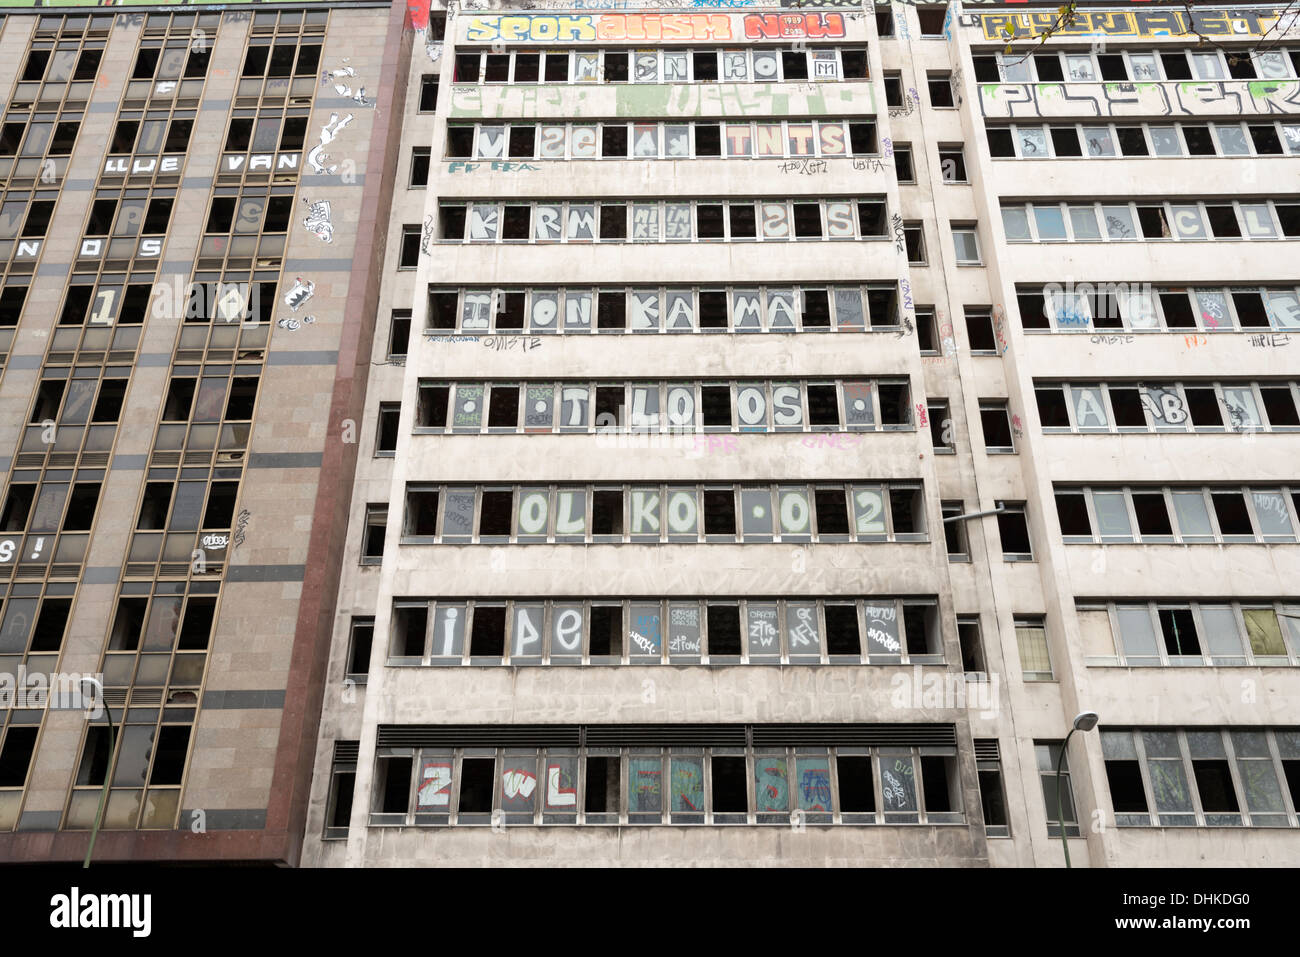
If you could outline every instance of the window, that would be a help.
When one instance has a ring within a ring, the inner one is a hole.
[[[410,310],[393,310],[390,320],[390,329],[388,347],[388,360],[405,360],[408,352],[412,314]]]
[[[958,616],[957,621],[959,642],[963,669],[968,679],[975,678],[982,680],[986,667],[978,616]]]
[[[893,14],[890,8],[875,11],[876,28],[878,36],[882,38],[892,38],[895,34],[894,19]]]
[[[417,267],[419,262],[421,237],[421,228],[417,225],[403,225],[401,231],[399,260],[398,269],[413,269]]]
[[[1042,788],[1049,834],[1059,840],[1062,832],[1062,815],[1064,824],[1064,832],[1067,837],[1078,837],[1079,833],[1068,763],[1068,755],[1062,754],[1062,743],[1053,741],[1043,742],[1035,741],[1035,751]],[[1058,793],[1058,761],[1060,772]]]
[[[431,149],[426,147],[417,147],[412,150],[410,181],[409,186],[414,187],[427,187],[430,173]]]
[[[1015,449],[1010,416],[1005,400],[981,400],[979,404],[980,417],[986,452],[993,454],[1015,453]]]
[[[927,72],[927,84],[931,105],[936,108],[951,108],[955,107],[951,72]]]
[[[977,265],[981,263],[981,259],[977,236],[977,230],[974,224],[964,224],[952,223],[952,229],[957,263],[963,265]]]
[[[1033,559],[1024,503],[1005,503],[1005,510],[997,515],[999,533],[1002,545],[1004,561],[1032,561]]]
[[[965,184],[968,180],[962,145],[948,146],[939,145],[939,161],[942,178],[945,183],[954,184]]]
[[[324,839],[337,839],[346,837],[351,815],[355,786],[355,759],[358,742],[336,741],[334,760],[332,764],[326,810]]]
[[[418,111],[422,113],[433,113],[436,109],[439,87],[439,77],[425,74],[421,78]]]
[[[948,9],[947,5],[921,6],[917,5],[917,12],[922,38],[942,38],[944,34],[944,28],[945,20]]]
[[[946,399],[930,399],[927,403],[927,410],[932,444],[936,453],[955,453],[953,442],[954,431],[949,413],[949,405]]]
[[[886,71],[883,75],[883,80],[887,106],[893,108],[902,108],[904,100],[904,92],[901,75],[898,71]]]
[[[964,521],[953,520],[958,516],[963,514],[963,504],[959,501],[946,501],[941,503],[944,529],[949,561],[957,561],[962,562],[970,560],[969,547],[967,543],[965,525]]]
[[[900,184],[910,184],[915,183],[915,176],[911,145],[907,143],[895,144],[894,151],[895,166],[897,179]]]
[[[366,506],[364,520],[361,564],[378,564],[382,559],[385,541],[387,513],[387,504],[370,504]]]
[[[987,837],[1009,837],[1009,820],[1006,807],[1006,800],[1001,771],[1000,758],[997,739],[975,739],[978,780],[982,810]]]
[[[1040,617],[1031,618],[1018,616],[1015,620],[1015,628],[1023,679],[1027,681],[1047,681],[1054,680],[1048,649],[1044,620]]]
[[[921,222],[904,222],[904,239],[909,265],[926,265],[926,254],[923,229]]]
[[[964,313],[970,350],[974,354],[998,355],[998,347],[993,326],[991,310],[983,307],[978,308],[966,307]]]
[[[400,413],[400,403],[381,403],[379,407],[376,435],[376,455],[395,455],[397,444]]]

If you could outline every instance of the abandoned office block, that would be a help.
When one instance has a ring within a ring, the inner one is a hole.
[[[106,716],[14,695],[0,730],[0,860],[80,859],[109,785],[95,856],[350,866],[547,863],[1061,866],[1063,832],[1075,866],[1292,864],[1300,860],[1300,473],[1300,277],[1300,23],[1280,5],[1081,3],[1073,23],[1058,24],[1058,4],[792,2],[307,2],[8,8],[0,22],[0,83],[9,91],[0,134],[0,467],[0,673],[102,680]]]

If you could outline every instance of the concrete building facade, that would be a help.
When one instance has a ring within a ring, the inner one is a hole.
[[[0,742],[0,854],[11,860],[79,857],[105,779],[111,796],[96,855],[361,866],[453,864],[776,864],[1060,866],[1062,826],[1076,866],[1287,864],[1296,861],[1300,780],[1298,544],[1300,385],[1289,351],[1299,320],[1300,25],[1278,5],[1082,4],[1067,25],[1052,4],[493,1],[412,3],[173,5],[137,12],[16,10],[2,21],[4,261],[0,449],[8,458],[0,556],[10,555],[0,638],[6,669],[102,675],[116,738],[70,709],[10,707]],[[1062,744],[1081,711],[1098,713],[1098,728]]]

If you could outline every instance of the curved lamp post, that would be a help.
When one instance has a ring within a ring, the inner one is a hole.
[[[1098,713],[1091,711],[1085,711],[1078,714],[1074,719],[1072,728],[1062,743],[1058,758],[1056,769],[1056,785],[1058,797],[1058,826],[1060,830],[1066,868],[1071,867],[1067,838],[1063,813],[1063,791],[1061,785],[1061,775],[1062,763],[1067,750],[1070,737],[1077,731],[1087,732],[1095,728],[1099,720]]]

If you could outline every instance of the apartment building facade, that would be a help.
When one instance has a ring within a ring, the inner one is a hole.
[[[99,676],[113,723],[37,701],[7,708],[0,745],[0,855],[9,860],[80,858],[105,781],[110,791],[97,858],[267,861],[311,865],[739,863],[1060,866],[1062,818],[1074,865],[1293,863],[1300,796],[1300,616],[1294,581],[1300,483],[1289,471],[1300,427],[1290,329],[1300,324],[1294,249],[1300,230],[1300,32],[1279,5],[1079,4],[1076,22],[1058,26],[1056,6],[535,0],[454,5],[380,2],[7,10],[0,31],[5,72],[1,426],[5,479],[0,672]],[[1099,714],[1058,759],[1075,714]]]
[[[1298,524],[1288,470],[1297,396],[1285,349],[1295,316],[1296,31],[1279,9],[1081,4],[1078,19],[1038,47],[1057,10],[1013,5],[551,4],[434,6],[423,59],[417,42],[404,82],[438,98],[407,103],[399,167],[303,861],[315,865],[744,862],[1060,866],[1057,758],[1077,712],[1098,711],[1100,729],[1072,736],[1060,802],[1075,865],[1282,863],[1293,859],[1297,763],[1293,562]]]
[[[6,92],[0,162],[3,201],[0,436],[4,488],[0,570],[4,706],[0,761],[0,860],[81,860],[104,799],[94,860],[218,860],[292,863],[298,861],[338,564],[316,558],[338,553],[350,484],[346,422],[359,418],[371,325],[347,318],[374,312],[378,278],[373,270],[389,119],[377,109],[381,70],[403,35],[401,11],[380,5],[161,5],[123,9],[50,3],[0,10],[0,84]]]

